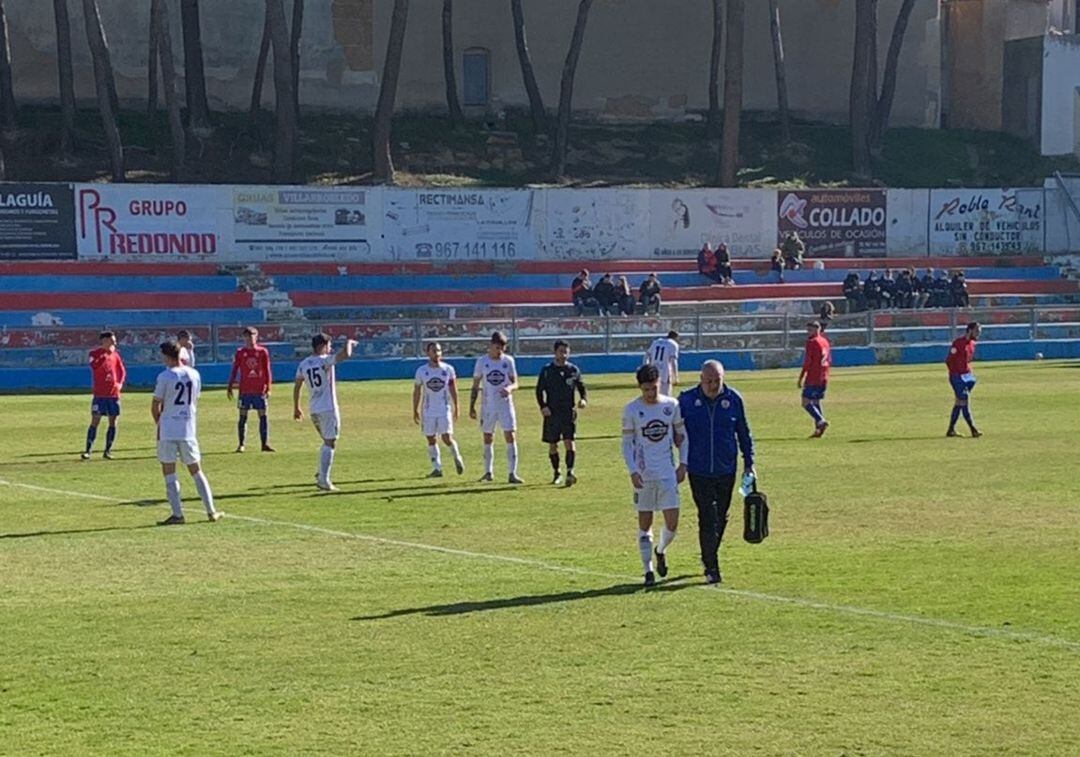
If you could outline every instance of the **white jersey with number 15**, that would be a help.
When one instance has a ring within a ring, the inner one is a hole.
[[[313,355],[306,358],[299,364],[296,375],[297,380],[303,379],[309,390],[309,412],[313,414],[332,413],[338,411],[338,403],[336,393],[336,378],[335,373],[336,357],[333,353],[325,355]]]

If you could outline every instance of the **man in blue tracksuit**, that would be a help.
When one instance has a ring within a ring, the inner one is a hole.
[[[680,412],[683,418],[689,443],[688,470],[692,493],[698,513],[700,550],[707,582],[714,584],[722,580],[719,563],[719,549],[728,519],[728,514],[737,473],[738,457],[741,450],[745,472],[754,472],[754,445],[741,394],[723,384],[724,368],[718,361],[711,360],[703,363],[700,384],[695,388],[682,392],[679,397]]]

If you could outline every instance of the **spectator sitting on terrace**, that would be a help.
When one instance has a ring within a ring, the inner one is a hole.
[[[882,304],[880,281],[877,277],[876,271],[872,270],[868,273],[863,289],[867,304],[867,306],[876,309],[880,309]]]
[[[895,302],[895,288],[896,282],[890,269],[886,268],[883,276],[879,281],[879,289],[881,296],[882,308],[887,309],[896,307]]]
[[[610,273],[605,273],[597,284],[593,290],[593,295],[599,307],[599,313],[603,315],[608,315],[617,310],[615,287]]]
[[[910,270],[906,269],[901,271],[896,280],[894,291],[894,306],[900,308],[909,308],[913,307],[913,284]]]
[[[953,307],[962,307],[967,308],[970,303],[970,298],[967,287],[964,273],[962,270],[954,273],[949,285]]]
[[[716,255],[710,244],[706,242],[698,254],[697,261],[697,265],[699,273],[715,282],[720,283],[721,279],[717,266],[717,262]]]
[[[866,308],[866,303],[865,296],[863,290],[863,284],[859,277],[858,273],[851,271],[845,278],[842,286],[844,295],[847,302],[847,313],[858,312]]]
[[[655,315],[659,315],[661,303],[661,285],[655,273],[650,273],[647,279],[643,281],[639,288],[639,300],[643,309],[643,314],[648,315],[651,308]]]
[[[922,279],[920,279],[914,268],[909,268],[908,271],[912,289],[912,308],[920,308],[924,307],[928,296]]]
[[[805,245],[795,231],[791,231],[785,237],[782,243],[781,248],[787,269],[797,270],[803,266],[803,257],[805,253]]]
[[[933,297],[935,277],[935,273],[933,268],[927,268],[924,274],[920,280],[921,297],[922,301],[922,307],[933,307],[932,301]]]
[[[731,256],[726,243],[720,243],[717,248],[715,253],[716,267],[721,283],[726,286],[733,286],[734,284]]]
[[[831,301],[825,301],[821,307],[819,313],[819,320],[822,332],[824,332],[835,316],[835,307]]]
[[[616,302],[622,315],[633,315],[635,308],[635,300],[626,276],[620,276],[615,287]]]
[[[937,271],[931,283],[929,307],[950,307],[952,304],[952,299],[947,272],[943,271]]]
[[[775,248],[770,259],[770,267],[771,271],[777,274],[778,283],[784,283],[784,265],[783,254],[780,248]]]
[[[585,308],[598,308],[598,304],[593,294],[592,286],[587,269],[583,269],[573,280],[571,286],[572,301],[575,309],[575,313],[580,316],[584,313]]]

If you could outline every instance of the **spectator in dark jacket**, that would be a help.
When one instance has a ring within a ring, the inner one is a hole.
[[[629,284],[625,276],[620,276],[615,287],[616,302],[620,310],[623,315],[633,315],[635,310],[635,300]]]
[[[653,310],[654,314],[659,315],[661,304],[661,285],[656,274],[652,272],[645,281],[643,281],[639,288],[639,300],[643,308],[643,314],[648,315],[650,310]]]
[[[824,332],[835,316],[835,307],[831,301],[827,301],[822,304],[819,313],[819,324],[820,322],[822,332]]]
[[[610,273],[605,273],[593,289],[593,295],[598,304],[600,313],[603,314],[610,314],[617,311],[615,287]]]
[[[573,280],[571,286],[572,301],[577,315],[582,315],[586,308],[598,308],[599,306],[594,296],[591,282],[589,278],[589,270],[583,269]]]
[[[881,296],[882,307],[887,309],[896,307],[894,300],[896,280],[893,276],[891,269],[886,268],[883,276],[879,281],[879,289]]]
[[[706,242],[698,254],[697,261],[697,265],[699,273],[714,282],[720,283],[721,278],[717,268],[717,262],[716,255],[710,244]]]
[[[845,298],[847,302],[847,312],[852,313],[864,310],[866,306],[865,296],[863,290],[863,284],[858,275],[855,271],[851,271],[846,277],[842,285]]]
[[[876,271],[870,270],[864,283],[864,293],[866,300],[868,306],[877,309],[881,309],[882,303],[880,281],[877,277]]]
[[[716,267],[720,282],[726,286],[730,286],[734,285],[732,262],[730,253],[725,243],[720,243],[715,252]]]
[[[964,273],[963,271],[957,271],[953,276],[950,282],[949,286],[952,302],[953,307],[968,307],[970,303],[970,299]]]
[[[805,245],[795,231],[790,231],[785,237],[782,243],[781,248],[787,269],[796,270],[802,268],[805,251]]]
[[[913,305],[913,285],[910,271],[906,269],[901,271],[896,280],[894,291],[894,306],[900,308],[911,308]]]
[[[770,262],[770,268],[777,276],[778,283],[784,283],[784,265],[783,254],[780,248],[775,248],[772,254]]]
[[[909,271],[912,287],[913,296],[912,297],[912,308],[924,308],[929,295],[925,288],[923,280],[919,278],[917,273],[914,268],[910,268]]]
[[[923,307],[935,307],[933,302],[935,287],[935,273],[933,268],[927,268],[923,276],[920,281]]]

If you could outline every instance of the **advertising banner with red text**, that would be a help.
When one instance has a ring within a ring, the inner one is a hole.
[[[820,189],[816,190],[781,190],[777,192],[779,240],[795,231],[806,246],[806,255],[814,257],[881,257],[886,255],[886,191],[878,189]]]

